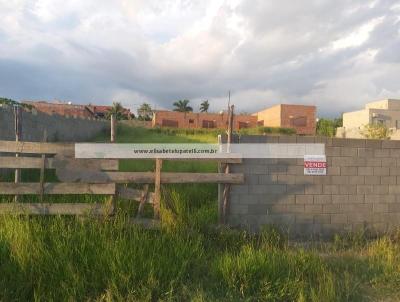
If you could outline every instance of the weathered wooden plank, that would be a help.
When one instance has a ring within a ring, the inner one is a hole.
[[[13,153],[39,154],[62,154],[66,156],[74,156],[75,152],[73,143],[54,143],[32,142],[26,142],[4,141],[0,141],[0,152]]]
[[[162,160],[160,159],[156,159],[155,179],[155,191],[153,209],[154,207],[154,219],[159,219],[160,217],[160,213],[161,193],[161,178]]]
[[[207,161],[212,162],[225,163],[238,164],[242,163],[243,159],[239,157],[231,158],[220,158],[216,157],[214,158],[163,158],[163,160],[170,161]]]
[[[95,183],[142,183],[155,183],[155,172],[107,172],[85,171],[69,171],[69,180],[61,179],[59,180],[72,182],[77,181]],[[244,175],[240,173],[224,174],[226,173],[207,173],[163,172],[161,176],[161,182],[169,184],[174,183],[225,183],[240,184],[244,182]],[[56,175],[60,178],[59,174]]]
[[[112,210],[108,205],[97,203],[92,204],[90,203],[0,203],[0,214],[12,214],[19,215],[23,214],[30,215],[108,215]]]
[[[44,183],[44,194],[48,195],[63,194],[90,194],[107,195],[111,195],[115,194],[116,188],[114,183],[97,184],[79,183]],[[0,182],[0,195],[17,195],[40,194],[41,192],[41,187],[40,183],[14,183]]]
[[[118,170],[118,160],[100,159],[76,159],[70,158],[66,159],[50,158],[46,158],[45,163],[45,169],[55,169],[58,167],[63,167],[67,165],[83,169],[93,169],[95,168],[99,170],[116,171]],[[0,157],[0,168],[8,168],[12,169],[16,168],[25,169],[40,169],[42,165],[42,159],[38,157]]]
[[[134,189],[132,188],[118,187],[117,189],[117,193],[118,197],[125,199],[134,200],[140,201],[143,195],[143,190]],[[148,192],[146,202],[152,204],[154,199],[154,193],[152,192]]]

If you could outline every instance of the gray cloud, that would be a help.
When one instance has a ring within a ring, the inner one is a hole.
[[[118,99],[128,106],[147,101],[159,107],[170,107],[174,99],[191,98],[196,105],[201,99],[209,99],[214,111],[225,107],[227,91],[232,89],[232,99],[240,111],[251,112],[278,102],[317,104],[321,115],[336,115],[343,111],[360,107],[367,101],[383,97],[400,97],[400,88],[397,80],[400,69],[400,11],[395,0],[367,1],[287,1],[243,0],[236,6],[222,0],[220,6],[215,6],[216,1],[167,1],[161,5],[159,1],[133,1],[131,6],[118,1],[112,5],[107,1],[86,2],[77,6],[69,4],[61,14],[57,8],[57,0],[35,0],[14,8],[10,3],[0,15],[2,32],[0,32],[0,95],[17,99],[63,99],[83,103],[94,102],[105,103]]]

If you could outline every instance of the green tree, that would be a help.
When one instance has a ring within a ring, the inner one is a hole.
[[[137,113],[138,113],[138,117],[141,121],[142,120],[148,121],[151,120],[153,112],[152,108],[151,108],[150,104],[146,103],[144,103],[138,108]]]
[[[210,105],[208,100],[203,101],[200,105],[200,112],[208,112],[209,108]]]
[[[389,139],[392,132],[386,125],[379,123],[375,124],[369,124],[365,126],[364,127],[360,132],[365,138],[370,139]]]
[[[107,119],[111,119],[111,115],[113,115],[114,114],[117,120],[127,119],[127,118],[124,114],[124,109],[120,102],[113,102],[113,104],[111,108],[108,111],[106,115]]]
[[[342,127],[342,118],[328,119],[322,118],[318,120],[317,125],[317,134],[322,136],[333,137],[336,135],[336,130],[338,127]]]
[[[192,112],[193,110],[193,108],[189,106],[189,100],[185,99],[186,100],[179,100],[173,103],[173,106],[175,106],[174,111],[183,112]]]

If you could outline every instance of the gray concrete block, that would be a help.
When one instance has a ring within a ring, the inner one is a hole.
[[[396,202],[396,197],[393,195],[385,195],[371,194],[367,194],[369,195],[365,195],[365,203],[377,204],[380,203],[391,203]]]
[[[303,214],[296,214],[295,219],[296,224],[313,224],[314,222],[314,215],[312,214],[305,213]]]
[[[248,205],[238,205],[230,204],[229,211],[230,214],[235,215],[243,215],[251,213],[249,212]]]
[[[379,176],[365,176],[365,184],[368,185],[374,185],[381,184],[381,177]]]
[[[349,177],[347,176],[332,176],[332,179],[331,184],[338,185],[348,184],[349,182]]]
[[[259,195],[259,203],[262,204],[264,203],[269,204],[295,204],[295,195],[279,194],[268,194],[266,195]]]
[[[313,183],[316,184],[330,184],[332,179],[332,176],[312,176]]]
[[[336,157],[341,156],[341,147],[326,147],[326,155],[329,156],[334,156]]]
[[[326,224],[331,223],[331,214],[316,214],[318,215],[314,215],[314,223],[319,224]]]
[[[323,193],[326,194],[340,194],[340,185],[323,185]]]
[[[267,214],[269,210],[270,212],[272,208],[268,205],[264,204],[252,204],[247,206],[248,208],[248,214],[253,215],[260,215]]]
[[[341,175],[341,168],[346,168],[344,167],[332,167],[328,166],[327,169],[327,175],[329,175],[336,176]]]
[[[388,149],[375,149],[374,152],[374,157],[381,158],[386,157],[390,157],[390,150]]]
[[[385,176],[390,175],[390,171],[389,167],[374,167],[373,170],[373,174],[379,176]]]
[[[358,149],[357,156],[359,157],[363,157],[370,158],[374,156],[374,150],[371,148],[358,148],[357,151]]]
[[[388,212],[393,213],[399,213],[400,211],[400,203],[391,203],[389,204],[388,205]]]
[[[384,195],[388,194],[389,192],[389,185],[374,185],[373,188],[373,194]]]
[[[340,213],[340,205],[338,204],[325,204],[321,206],[323,207],[323,208],[322,212],[326,214],[335,214]]]
[[[376,213],[388,213],[389,211],[389,204],[381,203],[377,203],[379,204],[373,204],[373,212]]]
[[[296,184],[288,184],[287,187],[287,193],[290,194],[304,194],[305,192],[305,187],[308,185]]]
[[[319,214],[323,213],[323,205],[307,204],[305,204],[305,213],[314,214]]]
[[[348,194],[357,194],[357,185],[340,185],[339,188],[339,194],[343,195]]]
[[[365,199],[365,195],[348,195],[348,202],[350,203],[357,204],[364,203]]]
[[[341,152],[340,156],[349,157],[349,156],[352,157],[357,157],[358,155],[358,148],[347,147],[343,147],[341,148]]]
[[[305,206],[303,205],[297,204],[293,204],[295,205],[286,205],[288,213],[295,213],[293,214],[300,213],[304,213],[305,211]]]
[[[373,175],[373,167],[358,167],[358,175],[361,176],[369,176]]]
[[[382,166],[382,160],[384,159],[378,158],[374,158],[370,157],[372,158],[366,158],[366,162],[365,166],[370,167],[378,167]]]
[[[397,177],[395,176],[382,176],[381,179],[381,184],[385,184],[392,185],[397,183]]]
[[[253,204],[258,204],[260,201],[260,195],[256,194],[248,194],[234,195],[233,197],[231,193],[231,198],[236,196],[239,197],[239,204],[248,204],[246,205]]]
[[[358,185],[366,184],[365,183],[365,176],[349,176],[349,184]]]
[[[249,190],[249,186],[245,184],[241,184],[243,185],[232,185],[230,190],[231,192],[231,194],[245,194],[252,193]]]
[[[341,175],[346,176],[354,176],[358,175],[358,171],[357,167],[341,167],[340,169]]]
[[[382,143],[382,148],[384,149],[388,148],[389,149],[394,148],[392,149],[396,149],[400,148],[400,141],[394,140],[383,140]]]
[[[313,195],[296,195],[295,199],[295,203],[298,204],[313,204]]]
[[[357,194],[374,194],[374,190],[373,185],[357,185]]]
[[[381,158],[381,163],[382,167],[391,167],[395,165],[396,165],[397,161],[397,159],[391,158]]]
[[[390,152],[390,157],[395,158],[400,158],[400,149],[391,149]]]
[[[313,176],[303,175],[297,175],[296,174],[295,179],[296,184],[313,184]]]
[[[349,200],[349,195],[345,194],[341,195],[334,194],[333,196],[332,194],[332,203],[335,204],[340,204],[347,203]]]
[[[277,178],[277,183],[280,184],[296,184],[296,176],[294,175],[278,175]]]
[[[306,185],[305,188],[305,194],[313,194],[311,195],[318,194],[322,194],[323,192],[323,187],[322,185],[318,185],[312,184],[314,185]]]
[[[269,184],[278,184],[278,175],[258,175],[258,184],[262,185]]]
[[[389,194],[400,194],[400,185],[389,185]]]
[[[382,140],[372,140],[368,139],[367,141],[366,139],[366,144],[364,145],[368,148],[371,148],[378,149],[382,147]]]
[[[287,188],[287,186],[285,185],[274,184],[270,185],[266,185],[264,186],[266,190],[267,191],[263,192],[261,193],[278,194],[285,193]]]
[[[314,204],[328,204],[332,203],[332,196],[331,194],[327,194],[325,195],[314,195]]]
[[[347,214],[331,214],[331,223],[334,224],[346,224],[348,223],[348,219]]]
[[[400,174],[400,167],[390,167],[390,176],[399,176]]]

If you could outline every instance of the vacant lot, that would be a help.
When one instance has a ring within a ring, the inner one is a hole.
[[[288,242],[284,235],[273,229],[266,229],[256,236],[244,232],[215,227],[217,219],[216,195],[218,187],[212,185],[172,185],[164,186],[162,215],[163,223],[161,230],[145,230],[129,223],[128,216],[135,212],[137,205],[120,201],[116,217],[101,220],[55,217],[0,217],[0,300],[91,300],[101,301],[128,300],[178,300],[213,301],[217,300],[314,301],[383,301],[397,301],[400,296],[400,236],[393,235],[374,240],[368,240],[361,234],[338,237],[327,243],[313,242],[303,245]],[[216,132],[166,131],[124,127],[118,132],[118,141],[123,142],[216,142]],[[166,162],[162,168],[166,171],[195,171],[212,172],[217,170],[214,163],[200,162]],[[154,169],[154,161],[123,161],[120,169],[124,171],[145,171]],[[94,197],[83,196],[77,198],[51,197],[51,201],[56,202],[62,200],[94,202]],[[35,171],[27,171],[22,177],[27,180],[39,177]],[[7,197],[0,197],[3,202],[8,201]],[[98,142],[106,139],[99,137]],[[31,196],[23,200],[32,200]],[[151,215],[149,207],[146,212]]]

